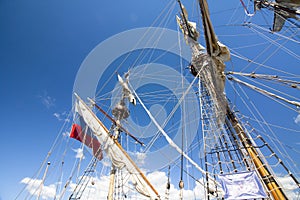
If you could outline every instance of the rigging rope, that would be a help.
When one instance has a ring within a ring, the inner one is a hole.
[[[185,122],[185,102],[183,99],[182,110],[181,114],[182,116],[182,124],[181,137],[181,149],[183,153],[184,151],[184,146]],[[184,157],[182,152],[181,154],[181,160],[180,179],[179,184],[180,192],[179,199],[183,200],[183,192],[184,184],[183,179]],[[178,40],[180,55],[180,66],[181,74],[183,74],[183,69],[182,52],[179,31],[179,26],[177,26]],[[181,86],[183,90],[182,90],[183,92],[184,93],[184,78],[185,77],[181,76]],[[185,18],[184,13],[182,9],[182,4],[181,6],[180,0],[178,0],[179,3],[181,8],[183,17]],[[190,35],[190,31],[188,26],[187,27]],[[182,95],[183,96],[184,94],[182,94]],[[186,19],[185,20],[186,22]]]
[[[167,24],[167,19],[169,19],[171,15],[170,14],[173,9],[174,11],[175,5],[176,7],[176,2],[174,2],[170,1],[161,13],[152,24],[150,27],[154,27],[154,24],[158,21],[162,24],[164,21],[165,20]],[[106,77],[106,82],[103,83],[101,88],[97,91],[99,92],[94,96],[98,96],[103,89],[108,85],[110,80],[112,80],[112,79],[115,74],[116,73],[111,73],[111,74],[107,79]],[[119,65],[118,65],[114,71],[114,72],[118,72],[121,68],[125,62],[125,61],[129,59],[129,57],[133,54],[133,50],[132,52],[129,52]],[[132,67],[141,63],[140,62],[138,63],[139,59],[140,61],[143,59],[141,59],[143,55],[146,50],[146,48],[143,49],[141,49],[141,51],[138,56],[134,61],[134,62],[131,67]],[[149,34],[147,30],[140,38],[132,49],[138,49],[136,48],[141,42],[141,41],[145,40],[146,35]],[[161,15],[168,10],[167,13],[164,18],[168,18],[162,20]],[[157,40],[158,42],[159,40],[159,38],[164,34],[161,31],[160,36]],[[149,44],[151,40],[148,40],[148,43],[146,43],[146,45]],[[162,26],[158,26],[156,27],[160,27]],[[151,36],[154,37],[154,36],[155,35]],[[144,56],[145,58],[145,55]]]
[[[50,164],[50,162],[48,162],[46,168],[41,182],[38,188],[37,186],[38,191],[39,190],[37,199],[39,199],[43,189],[43,187],[47,174]]]
[[[206,174],[206,171],[204,170],[195,162],[185,153],[176,145],[168,135],[162,128],[156,120],[151,113],[144,104],[143,102],[137,94],[135,90],[133,89],[131,85],[129,86],[131,87],[133,92],[150,118],[155,125],[160,131],[164,136],[168,142],[178,153],[183,154],[184,157],[194,166],[204,175]],[[184,97],[191,88],[194,83],[196,79],[196,76],[193,81],[190,85],[189,87],[181,98],[178,103],[174,108],[175,109],[177,109],[178,106],[182,101]],[[210,177],[210,181],[211,179],[215,184],[215,180],[214,179]],[[217,182],[216,184],[218,184]]]
[[[70,121],[72,112],[68,112],[67,115],[66,120],[65,118],[64,122],[55,139],[46,156],[37,170],[31,177],[28,182],[26,182],[22,188],[16,196],[15,199],[16,200],[20,197],[25,190],[28,189],[28,185],[35,185],[35,184],[38,180],[38,178],[41,174],[42,170],[45,166],[53,152],[58,146],[62,144],[61,136],[69,121]],[[25,199],[31,198],[30,196],[36,195],[37,190],[36,190],[32,193],[27,193],[26,197],[23,198]],[[52,164],[54,168],[55,164],[54,161],[52,161],[53,164]],[[63,159],[66,154],[65,153],[62,155]],[[65,150],[66,151],[67,147]]]
[[[275,75],[260,74],[252,73],[245,73],[229,71],[229,72],[226,73],[226,75],[236,74],[242,76],[248,77],[261,79],[265,80],[276,81],[287,85],[293,88],[300,89],[300,87],[296,85],[300,85],[300,81],[297,81],[285,79],[281,79],[279,76]]]
[[[96,157],[93,157],[90,163],[87,168],[84,172],[82,176],[80,178],[78,182],[77,180],[76,186],[73,191],[69,198],[70,199],[80,199],[88,184],[91,178],[91,173],[94,173],[98,160]]]
[[[296,164],[287,151],[284,147],[282,143],[275,134],[273,130],[271,129],[270,124],[266,122],[262,115],[258,110],[258,109],[254,104],[247,94],[239,84],[239,87],[247,99],[248,100],[243,100],[245,99],[241,96],[239,96],[243,103],[250,112],[255,119],[254,119],[260,126],[263,130],[263,132],[262,133],[272,141],[273,145],[278,152],[284,157],[285,157],[288,159],[296,166]],[[254,114],[253,109],[250,108],[248,104],[250,103],[258,115],[263,121],[258,120],[256,115]],[[290,169],[294,169],[294,172],[298,171],[292,166],[291,166],[289,162],[288,163]],[[284,155],[279,148],[280,146],[285,153]],[[237,92],[235,93],[239,94],[237,91],[235,87],[231,87]],[[267,130],[265,130],[265,124],[269,132],[267,134]],[[277,128],[281,128],[283,127],[272,125]],[[271,138],[270,132],[273,136],[273,138]],[[276,139],[277,144],[274,142]],[[232,84],[234,83],[230,82],[232,86]],[[293,131],[297,132],[296,130]],[[246,118],[249,119],[251,118]]]
[[[240,0],[241,3],[244,9],[246,15],[250,17],[254,16],[255,14],[255,12],[251,14],[250,13],[247,8],[244,2],[242,1],[244,0]]]
[[[245,82],[238,79],[237,78],[229,77],[228,79],[244,85],[264,95],[279,99],[287,103],[300,107],[300,102],[294,101],[289,100],[283,97],[279,96],[275,94],[262,89]]]

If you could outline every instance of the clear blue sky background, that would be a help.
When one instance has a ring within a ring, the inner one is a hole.
[[[100,1],[65,0],[61,1],[54,0],[48,1],[29,0],[25,1],[15,0],[17,1],[1,0],[0,5],[0,78],[1,107],[2,113],[0,118],[1,124],[1,135],[0,150],[1,154],[0,175],[0,199],[13,199],[23,186],[19,183],[24,177],[33,175],[49,150],[63,122],[58,120],[53,113],[62,113],[71,109],[73,83],[78,69],[86,56],[95,46],[108,37],[131,28],[149,26],[163,7],[168,1]]]
[[[23,186],[19,183],[24,177],[33,175],[49,150],[63,122],[57,119],[54,114],[67,112],[71,109],[73,85],[77,71],[84,59],[91,50],[102,41],[115,34],[132,28],[150,26],[157,16],[169,1],[163,0],[140,1],[142,0],[126,1],[119,0],[111,1],[92,0],[88,1],[78,0],[46,0],[42,1],[34,0],[20,1],[0,0],[0,77],[1,113],[0,117],[1,127],[0,132],[1,136],[0,149],[1,154],[0,175],[0,199],[13,199]],[[232,5],[238,5],[240,1],[235,1]]]

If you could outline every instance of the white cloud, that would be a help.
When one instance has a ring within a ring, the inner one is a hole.
[[[21,179],[21,183],[26,184],[26,189],[31,195],[36,196],[40,196],[41,199],[54,199],[56,194],[56,186],[53,184],[51,184],[47,186],[43,184],[41,179],[32,179],[27,177],[22,180]]]
[[[107,198],[109,182],[109,176],[102,176],[99,178],[91,178],[88,183],[86,188],[79,199],[87,199],[92,200],[101,199],[105,199]],[[154,172],[150,173],[146,176],[150,182],[158,192],[160,195],[161,199],[165,199],[166,185],[168,179],[166,173],[159,171]],[[203,192],[203,186],[197,183],[194,189],[189,190],[185,189],[183,191],[183,199],[190,199],[197,200],[204,199]],[[138,197],[138,199],[148,199],[134,191],[134,186],[129,183],[125,183],[123,187],[119,189],[122,190],[127,197],[127,198],[132,197],[130,198]],[[179,199],[180,190],[171,183],[170,190],[169,199]],[[69,187],[69,192],[73,192],[76,186],[76,183],[71,183]],[[122,175],[127,178],[126,173],[127,172],[123,172]],[[124,182],[131,179],[123,179]]]
[[[298,189],[298,187],[295,183],[290,176],[285,176],[287,177],[278,177],[279,180],[284,189],[286,196],[287,194],[288,199],[298,199],[299,195],[300,194],[296,193],[296,189]]]
[[[107,198],[109,183],[109,175],[103,175],[100,177],[87,177],[89,180],[87,184],[86,188],[82,194],[81,193],[80,199],[87,199],[92,200],[105,199]],[[165,199],[166,185],[168,178],[165,172],[156,171],[148,174],[147,173],[147,177],[150,182],[158,192],[160,195],[161,199]],[[188,199],[199,200],[204,199],[204,193],[203,186],[196,181],[195,187],[190,189],[183,189],[183,199]],[[39,190],[42,180],[36,179],[24,178],[21,182],[27,185],[26,189],[31,195],[38,196],[40,190]],[[278,177],[284,187],[285,191],[287,191],[286,195],[291,199],[295,199],[299,196],[294,192],[295,186],[290,177]],[[127,195],[127,198],[132,197],[130,198],[138,197],[138,199],[147,199],[142,196],[134,191],[133,186],[129,183],[125,183],[128,179],[121,179],[125,182],[124,186],[118,189],[123,191]],[[40,197],[46,200],[55,198],[55,184],[51,184],[47,186],[43,185]],[[170,188],[169,199],[179,199],[180,191],[177,185],[176,186],[171,182]],[[73,192],[76,186],[76,183],[71,183],[68,188],[69,194]],[[121,173],[126,178],[126,172],[122,173]]]
[[[83,154],[83,149],[81,148],[77,148],[79,149],[73,149],[74,152],[76,152],[76,157],[75,155],[76,158],[85,159],[84,152]]]
[[[109,176],[101,176],[99,180],[99,178],[91,178],[87,185],[87,186],[83,193],[81,194],[80,199],[98,200],[101,199],[107,199],[107,195],[109,183]],[[76,184],[75,183],[71,183],[69,187],[69,191],[72,192],[73,192],[76,186]]]
[[[294,121],[296,124],[300,124],[300,114],[298,114],[298,115],[294,120]]]
[[[55,112],[54,114],[53,114],[56,119],[58,119],[58,121],[61,121],[70,122],[70,120],[68,114],[66,112],[60,113]]]
[[[149,180],[158,191],[158,192],[161,196],[161,199],[165,199],[166,186],[167,180],[168,179],[166,174],[165,172],[158,171],[151,173],[150,172],[147,176],[147,177]],[[197,182],[195,188],[191,189],[183,189],[183,199],[192,199],[197,200],[204,199],[203,186],[201,185]],[[179,199],[180,190],[179,189],[177,185],[175,188],[175,185],[171,183],[170,188],[169,195],[169,199]]]
[[[38,96],[41,100],[43,104],[44,105],[49,109],[51,107],[55,106],[55,100],[56,102],[55,98],[50,97],[47,93],[48,92],[44,92],[44,93],[45,94]]]
[[[61,121],[60,115],[61,114],[57,113],[52,114],[60,121]]]

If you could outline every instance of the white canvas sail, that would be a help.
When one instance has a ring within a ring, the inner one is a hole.
[[[110,136],[108,129],[102,123],[85,103],[75,94],[78,100],[76,103],[76,112],[83,118],[85,122],[92,130],[99,141],[103,146],[104,150],[110,159],[112,163],[116,168],[121,169],[125,167],[131,176],[131,180],[137,191],[143,195],[148,197],[151,199],[159,199],[157,191],[154,188],[148,181],[144,175],[131,159],[118,142]]]

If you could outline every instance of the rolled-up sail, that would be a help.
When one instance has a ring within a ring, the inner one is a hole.
[[[202,82],[208,90],[215,108],[215,117],[217,120],[219,125],[223,125],[225,120],[227,102],[226,98],[224,94],[225,82],[225,63],[223,62],[230,60],[230,53],[228,48],[223,44],[219,41],[216,35],[212,24],[210,19],[210,15],[208,11],[208,6],[206,0],[199,0],[203,21],[204,27],[204,31],[206,43],[206,50],[199,44],[195,38],[190,38],[188,29],[192,27],[187,20],[184,20],[177,17],[177,21],[185,36],[192,51],[192,58],[190,67],[191,71],[194,76],[198,76]]]
[[[148,180],[147,180],[145,176],[132,160],[129,156],[121,146],[109,133],[108,129],[104,125],[91,110],[80,98],[79,96],[75,94],[78,100],[76,103],[76,112],[82,117],[84,121],[87,125],[92,131],[94,133],[98,140],[102,145],[104,150],[110,159],[112,163],[116,168],[121,169],[125,167],[131,176],[131,180],[136,189],[139,193],[152,199],[159,199],[158,193]]]

